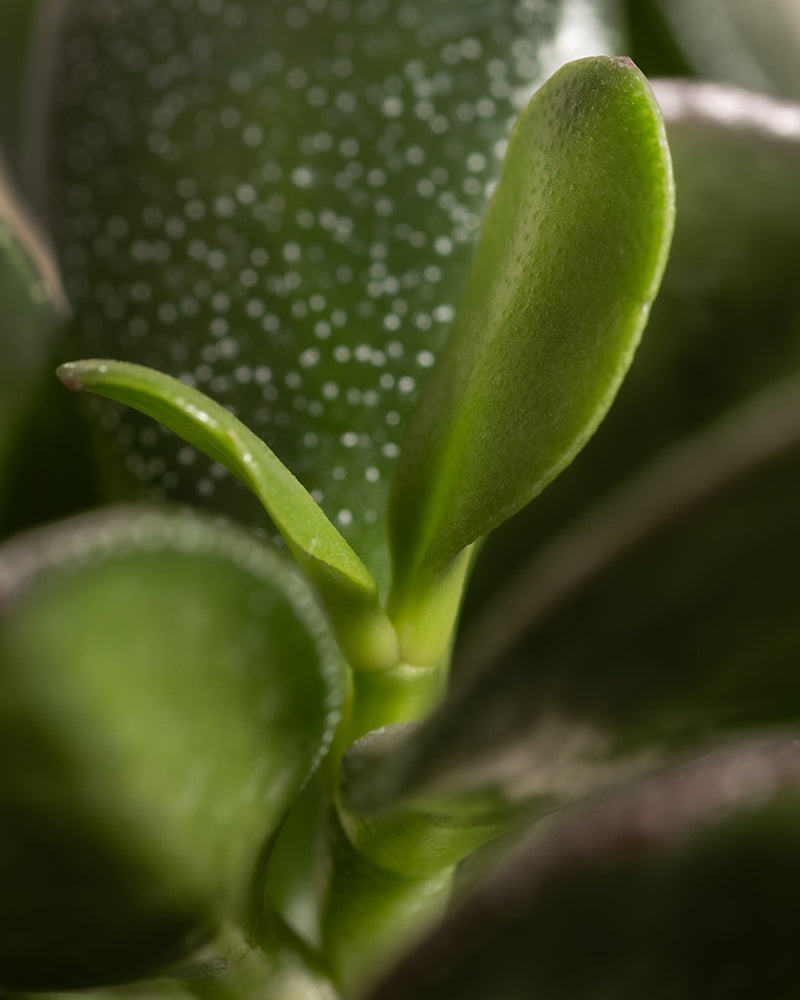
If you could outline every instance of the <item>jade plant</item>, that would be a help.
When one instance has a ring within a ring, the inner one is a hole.
[[[800,882],[800,621],[797,614],[800,312],[800,130],[788,3],[765,4],[757,33],[745,3],[715,5],[698,36],[693,8],[679,3],[282,0],[8,0],[0,17],[0,290],[0,940],[2,995],[310,998],[581,998],[795,996],[794,907]]]

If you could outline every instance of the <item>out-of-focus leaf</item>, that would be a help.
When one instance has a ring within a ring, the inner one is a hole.
[[[0,332],[0,505],[9,487],[7,480],[12,462],[24,443],[21,439],[43,378],[52,346],[52,335],[64,311],[64,302],[52,260],[35,227],[20,203],[0,159]]]
[[[15,165],[18,165],[25,101],[24,96],[31,33],[40,0],[5,0],[0,7],[0,146]]]
[[[4,546],[0,559],[0,738],[3,766],[0,778],[0,983],[5,989],[61,989],[108,984],[156,973],[189,956],[228,923],[250,928],[253,885],[266,841],[332,738],[340,714],[344,682],[336,649],[308,588],[284,562],[251,537],[195,519],[150,512],[125,511],[87,516],[20,537]]]
[[[685,78],[692,75],[691,68],[660,7],[658,0],[623,0],[625,23],[625,40],[623,49],[643,71],[648,78],[669,76]]]
[[[800,9],[795,0],[763,0],[758,5],[745,0],[708,0],[700,5],[689,0],[656,0],[663,17],[669,24],[695,74],[705,79],[734,84],[796,100],[800,99],[800,73],[797,56],[800,45]]]
[[[440,631],[439,592],[447,587],[465,549],[526,505],[572,460],[603,418],[631,361],[664,268],[672,232],[674,201],[670,161],[661,117],[647,82],[629,60],[602,57],[577,61],[561,69],[533,98],[512,133],[502,178],[488,210],[466,292],[453,329],[410,422],[393,484],[389,520],[395,573],[389,611],[397,621],[404,658],[413,663],[434,662],[442,647],[431,654],[425,625]]]
[[[491,599],[498,586],[569,522],[664,447],[720,416],[731,406],[800,367],[800,287],[795,277],[800,253],[800,106],[730,88],[682,82],[657,81],[653,86],[665,116],[678,196],[675,234],[662,285],[635,360],[604,423],[578,459],[526,511],[493,534],[477,563],[468,597],[468,615]]]
[[[496,870],[428,939],[406,957],[379,987],[368,993],[369,1000],[439,1000],[444,996],[467,1000],[548,998],[552,1000],[641,1000],[745,1000],[757,996],[788,1000],[796,995],[796,904],[800,883],[800,750],[797,739],[731,749],[683,766],[573,818],[516,852],[510,863]]]
[[[89,360],[63,364],[57,371],[64,385],[75,391],[86,390],[126,404],[149,415],[229,469],[258,497],[329,611],[331,622],[352,667],[378,670],[397,664],[397,644],[393,628],[379,605],[377,587],[368,570],[304,488],[261,440],[226,409],[199,391],[164,374],[141,366],[109,360]]]
[[[659,460],[565,533],[471,625],[461,651],[467,678],[436,716],[384,755],[362,756],[365,774],[346,785],[352,809],[368,823],[407,821],[449,808],[471,822],[502,818],[514,802],[543,813],[693,747],[705,748],[722,734],[798,722],[800,715],[797,669],[800,647],[795,579],[800,552],[797,494],[800,483],[800,381],[795,377]]]
[[[76,315],[73,357],[119,357],[187,377],[251,426],[306,486],[384,586],[389,580],[383,511],[403,425],[461,295],[479,219],[499,167],[511,122],[537,85],[567,59],[616,49],[615,0],[590,5],[554,0],[532,5],[525,0],[413,0],[400,4],[298,3],[282,0],[148,6],[102,0],[64,0],[63,35],[53,73],[48,129],[49,203],[66,284]],[[187,449],[115,410],[104,410],[106,428],[135,478],[150,488],[258,520],[256,505]]]

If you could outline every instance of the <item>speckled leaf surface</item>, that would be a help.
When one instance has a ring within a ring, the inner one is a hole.
[[[797,843],[800,832],[800,762],[797,739],[731,747],[689,763],[584,812],[531,839],[478,887],[424,943],[412,950],[382,984],[367,994],[369,1000],[437,1000],[449,996],[465,1000],[551,998],[555,1000],[638,1000],[645,996],[665,1000],[746,1000],[757,995],[788,1000],[796,994],[795,912],[800,883]]]
[[[7,542],[0,557],[0,740],[3,763],[0,791],[2,897],[0,901],[0,982],[5,989],[65,989],[131,980],[188,957],[226,924],[249,926],[252,885],[267,840],[331,739],[340,714],[344,683],[337,653],[307,587],[284,562],[247,536],[197,519],[124,509],[65,522]]]
[[[530,507],[492,536],[475,568],[466,611],[468,615],[494,596],[499,580],[508,578],[584,510],[665,447],[720,417],[724,412],[800,367],[800,292],[796,278],[800,240],[800,106],[733,88],[682,81],[655,81],[654,88],[665,116],[678,196],[675,232],[667,268],[642,343],[609,415],[581,455]]]
[[[346,534],[383,585],[387,566],[383,519],[387,486],[406,418],[463,290],[471,250],[490,185],[495,181],[511,122],[536,86],[568,58],[611,49],[615,39],[604,18],[615,4],[528,3],[521,0],[422,2],[181,2],[117,1],[65,3],[59,59],[53,69],[49,137],[49,204],[67,288],[77,316],[72,356],[113,356],[168,370],[209,392],[261,434]],[[152,491],[202,499],[230,511],[252,509],[209,466],[153,430],[106,411],[105,424],[134,476]]]

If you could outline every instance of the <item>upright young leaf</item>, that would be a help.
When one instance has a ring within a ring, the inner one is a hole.
[[[410,422],[395,475],[390,510],[395,579],[391,602],[410,661],[423,663],[435,645],[420,622],[457,569],[459,554],[527,503],[570,462],[601,421],[632,358],[665,264],[673,224],[674,198],[670,160],[661,117],[647,82],[629,60],[603,57],[578,61],[563,68],[537,93],[515,126],[507,152],[503,176],[490,204],[465,295],[454,326]]]
[[[345,655],[354,669],[379,670],[396,665],[398,649],[394,632],[379,604],[377,586],[368,570],[301,484],[257,436],[218,403],[174,378],[144,367],[123,362],[90,360],[63,364],[57,372],[66,386],[74,391],[86,390],[127,404],[156,419],[226,467],[258,497],[325,604]]]
[[[674,237],[662,284],[635,360],[605,421],[581,455],[536,502],[490,537],[472,576],[466,616],[494,599],[498,586],[586,510],[660,451],[718,419],[728,410],[800,367],[800,289],[796,277],[800,246],[800,105],[729,87],[682,80],[653,81],[654,91],[664,116],[679,198]]]

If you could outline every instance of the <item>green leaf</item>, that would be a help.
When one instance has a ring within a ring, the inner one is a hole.
[[[453,866],[442,866],[439,870],[410,876],[376,864],[351,843],[334,815],[327,831],[331,865],[325,884],[322,929],[322,946],[327,961],[345,996],[361,995],[366,983],[373,981],[383,968],[423,935],[444,913],[449,902],[454,874]]]
[[[565,533],[507,587],[466,632],[454,672],[462,679],[447,704],[411,737],[372,761],[358,788],[350,791],[353,808],[362,814],[421,815],[449,807],[453,813],[490,820],[517,804],[541,814],[691,750],[704,749],[722,735],[798,723],[800,716],[796,671],[800,649],[795,580],[800,551],[800,529],[796,501],[800,475],[800,379],[795,375],[654,462]]]
[[[721,417],[727,410],[800,368],[800,290],[795,275],[800,252],[800,106],[727,87],[683,81],[655,81],[654,88],[665,118],[679,201],[674,237],[662,285],[636,358],[607,417],[582,454],[534,504],[496,532],[483,549],[472,575],[466,617],[494,598],[497,588],[589,507],[664,448]]]
[[[68,989],[101,985],[162,973],[176,962],[218,961],[213,940],[229,925],[248,932],[259,907],[261,854],[292,800],[329,745],[341,715],[345,681],[340,658],[310,591],[292,568],[251,536],[195,518],[124,509],[89,515],[20,537],[4,546],[0,561],[0,823],[4,835],[0,855],[0,986],[10,990]]]
[[[430,937],[409,953],[366,1000],[439,1000],[444,996],[467,1000],[548,998],[552,1000],[639,1000],[643,997],[689,1000],[748,1000],[754,996],[789,999],[796,994],[796,904],[800,883],[800,758],[797,740],[733,747],[687,764],[575,816],[531,840],[491,873]]]
[[[350,747],[341,761],[336,799],[340,822],[350,842],[363,857],[384,871],[410,879],[430,878],[443,873],[479,848],[520,825],[520,803],[490,787],[482,797],[474,793],[467,802],[456,793],[451,800],[447,794],[417,798],[398,788],[398,771],[403,775],[409,770],[409,759],[416,760],[416,742],[428,734],[414,725],[387,726],[369,733]],[[441,749],[429,741],[422,751],[436,753]],[[481,760],[470,762],[479,774]]]
[[[14,167],[19,167],[19,156],[23,142],[22,129],[25,106],[25,87],[28,68],[27,64],[32,27],[36,17],[39,0],[5,0],[0,9],[0,146],[14,163]]]
[[[679,43],[686,59],[695,75],[705,79],[728,83],[795,99],[800,99],[800,77],[797,71],[797,52],[800,45],[800,20],[794,0],[764,0],[757,7],[745,0],[721,0],[717,3],[698,5],[688,0],[656,0],[657,5]]]
[[[377,586],[364,565],[308,493],[263,442],[227,410],[197,390],[161,373],[125,362],[90,360],[63,364],[58,371],[60,379],[73,391],[87,390],[131,406],[151,416],[225,466],[255,493],[276,525],[296,559],[320,595],[348,660],[355,669],[382,669],[397,663],[397,647],[393,630],[378,602]]]
[[[31,218],[22,205],[0,159],[0,300],[2,307],[0,318],[0,501],[8,488],[7,478],[21,444],[21,438],[45,374],[54,331],[65,315],[65,305],[52,258]]]
[[[539,91],[514,127],[502,178],[489,208],[466,292],[454,327],[410,422],[395,475],[390,510],[395,579],[390,607],[401,631],[401,647],[408,662],[428,662],[441,636],[419,622],[429,601],[438,614],[439,591],[460,589],[464,550],[520,509],[568,464],[593,433],[608,408],[632,357],[663,271],[672,230],[674,199],[670,163],[661,117],[647,82],[628,59],[599,58],[579,61],[563,68]]]
[[[296,3],[292,0],[228,0],[223,4],[126,5],[109,10],[106,0],[66,0],[48,94],[50,116],[44,132],[49,179],[48,208],[75,318],[73,357],[116,357],[185,377],[235,411],[284,460],[364,560],[382,588],[390,581],[383,511],[404,424],[461,295],[488,189],[497,177],[510,125],[535,87],[568,58],[616,50],[615,0],[599,0],[577,17],[573,2],[549,0],[532,5],[513,0],[407,0],[403,3]],[[186,449],[128,416],[105,414],[106,434],[126,456],[138,485],[258,522],[261,512],[235,484],[210,474],[206,461],[186,459]]]

